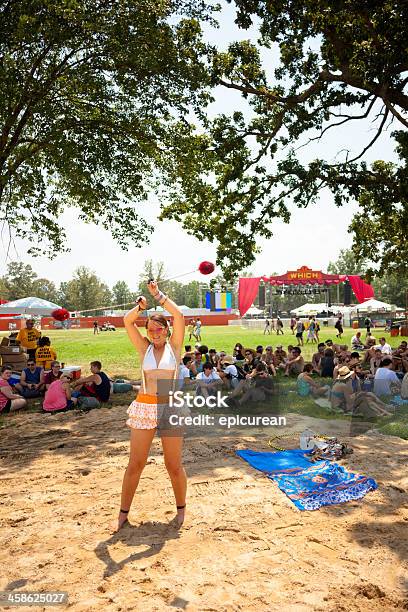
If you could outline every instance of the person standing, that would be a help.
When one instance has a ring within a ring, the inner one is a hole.
[[[268,334],[270,335],[271,332],[270,327],[270,323],[269,319],[266,319],[265,321],[265,325],[263,334],[265,335]]]
[[[29,358],[35,360],[35,355],[38,343],[38,341],[41,336],[41,332],[34,327],[34,320],[29,318],[26,322],[26,327],[19,330],[16,340],[20,342],[21,346],[26,349],[28,354]]]
[[[201,335],[202,323],[199,317],[197,319],[195,323],[195,336],[197,340],[197,341],[201,342],[202,338]]]
[[[276,333],[277,335],[281,334],[284,335],[283,328],[283,323],[279,315],[277,316],[276,327]]]
[[[366,329],[366,337],[367,337],[371,335],[371,327],[373,327],[373,323],[371,319],[367,316],[364,321],[364,325]]]
[[[303,336],[304,330],[305,328],[303,323],[298,316],[297,318],[296,316],[296,337],[298,341],[298,346],[303,346],[304,342],[303,341]]]
[[[315,332],[316,325],[315,320],[314,318],[311,318],[309,324],[307,338],[306,343],[310,343],[309,342],[310,339],[312,343],[317,343]]]
[[[195,328],[195,323],[194,319],[190,319],[188,324],[187,331],[187,332],[189,335],[188,341],[191,341],[192,336],[196,337],[195,336],[194,332]]]
[[[338,316],[338,318],[335,324],[335,327],[337,331],[336,338],[337,336],[340,340],[344,332],[342,322],[342,316],[341,312]]]
[[[97,334],[99,334],[99,325],[97,320],[96,319],[93,323],[93,331],[94,335]]]
[[[292,335],[296,334],[295,333],[296,323],[296,319],[295,317],[291,317],[290,322],[290,328],[292,332]]]
[[[124,322],[128,336],[138,352],[141,363],[142,386],[136,398],[129,407],[127,424],[131,433],[129,462],[123,478],[120,509],[117,523],[116,532],[126,523],[130,509],[140,478],[148,457],[150,447],[157,429],[162,432],[161,440],[164,456],[164,462],[170,478],[176,502],[177,513],[176,520],[179,527],[183,524],[186,502],[187,478],[182,462],[183,432],[172,431],[170,435],[164,435],[169,426],[163,425],[163,417],[168,413],[170,392],[173,391],[178,379],[178,371],[185,330],[185,325],[183,313],[176,304],[160,291],[155,281],[149,281],[148,290],[152,297],[174,317],[173,334],[168,341],[168,322],[162,314],[152,314],[146,322],[147,338],[140,331],[136,323],[141,311],[145,310],[147,304],[145,296],[139,296],[136,306],[125,315]]]

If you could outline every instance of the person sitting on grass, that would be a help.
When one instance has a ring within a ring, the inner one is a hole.
[[[259,362],[259,358],[255,350],[251,348],[246,348],[245,351],[245,362],[243,366],[243,369],[246,374],[251,374],[252,372],[256,367],[256,366]]]
[[[274,382],[273,377],[268,374],[266,364],[260,361],[256,366],[252,373],[248,377],[241,389],[237,388],[229,397],[226,403],[231,407],[237,407],[249,402],[262,402],[275,393],[274,388]]]
[[[339,371],[337,379],[333,385],[330,394],[331,407],[336,411],[340,410],[347,414],[356,415],[360,415],[365,417],[382,416],[391,416],[394,407],[384,404],[374,393],[363,391],[353,392],[352,377],[357,376],[347,366],[343,366]]]
[[[219,357],[217,354],[217,353],[216,349],[212,348],[213,349],[209,349],[208,356],[209,354],[209,363],[211,363],[213,367],[217,368]]]
[[[9,381],[12,374],[12,365],[3,365],[1,369],[0,378],[0,413],[3,414],[24,408],[26,405],[26,400],[19,395],[14,393]]]
[[[190,386],[193,383],[192,378],[192,373],[191,369],[193,361],[192,357],[189,355],[185,355],[182,359],[182,361],[179,367],[178,378],[179,386],[179,390],[183,390],[186,386]]]
[[[374,354],[374,358],[373,356],[370,360],[370,372],[372,376],[375,376],[376,370],[380,367],[383,357],[380,349],[375,349]]]
[[[312,359],[313,372],[314,372],[320,375],[321,367],[321,360],[324,355],[325,348],[325,344],[323,343],[319,343],[318,346],[318,350],[317,352],[313,354]]]
[[[361,350],[365,349],[361,338],[361,333],[359,330],[352,338],[351,343],[351,347],[353,351]]]
[[[284,363],[287,358],[287,354],[282,345],[277,345],[276,349],[273,354],[273,363],[275,367],[275,368],[279,367]]]
[[[189,356],[192,358],[194,355],[194,350],[192,350],[192,346],[190,345],[185,345],[184,348],[185,349],[184,352],[183,356]]]
[[[291,355],[286,364],[285,369],[284,376],[297,376],[303,371],[304,365],[304,360],[302,356],[300,347],[296,346],[292,349]]]
[[[362,366],[370,364],[371,359],[374,358],[376,349],[376,339],[374,338],[369,338],[365,346],[364,356],[362,362]]]
[[[235,345],[233,352],[233,357],[235,358],[236,362],[242,362],[242,364],[245,360],[244,349],[242,344],[238,342]]]
[[[94,361],[90,363],[91,375],[85,377],[81,377],[73,383],[73,388],[82,396],[97,398],[100,402],[109,402],[111,387],[109,377],[102,371],[102,365],[100,361]]]
[[[231,355],[226,355],[221,358],[219,363],[217,369],[218,374],[223,382],[227,388],[234,389],[238,386],[240,382],[239,380],[238,371],[236,366],[234,357]]]
[[[44,387],[42,380],[43,369],[41,367],[37,366],[34,360],[29,358],[27,362],[27,368],[23,368],[20,378],[20,382],[15,385],[15,389],[25,398],[32,398],[39,397]]]
[[[318,383],[312,378],[313,369],[313,365],[310,363],[305,363],[303,372],[298,375],[297,380],[297,390],[298,394],[302,397],[306,397],[310,395],[315,398],[321,397],[327,395],[331,386],[327,385],[322,386]]]
[[[52,382],[47,389],[43,403],[43,411],[47,413],[51,413],[64,412],[73,409],[77,403],[77,397],[71,397],[71,389],[70,384],[72,380],[71,375],[62,373],[60,378]]]
[[[396,373],[392,370],[393,364],[391,358],[386,357],[382,359],[380,366],[376,371],[374,378],[374,393],[378,396],[389,396],[400,393],[401,382]]]
[[[387,343],[385,337],[381,337],[379,340],[379,345],[376,346],[376,348],[379,348],[384,356],[386,355],[390,355],[392,354],[392,350],[391,346]]]
[[[215,396],[217,391],[223,386],[223,382],[220,376],[214,369],[212,365],[208,362],[206,362],[203,367],[203,372],[199,373],[196,378],[197,383],[196,392],[196,397],[199,396],[206,398],[210,396]]]
[[[47,371],[51,368],[51,363],[57,359],[57,354],[55,350],[51,345],[50,337],[44,336],[39,339],[38,343],[38,347],[35,353],[35,359],[36,365],[42,368]]]
[[[262,360],[267,366],[268,370],[268,373],[272,375],[272,376],[276,376],[276,371],[274,363],[274,358],[272,346],[267,346],[265,350],[265,354]]]
[[[194,377],[196,377],[198,373],[202,372],[203,368],[202,355],[199,349],[196,349],[194,353],[193,359],[191,365],[191,371]]]
[[[59,361],[51,361],[51,370],[48,372],[42,372],[42,382],[45,387],[46,391],[53,382],[61,377],[62,373]]]

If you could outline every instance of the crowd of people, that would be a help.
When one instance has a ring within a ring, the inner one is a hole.
[[[0,378],[0,413],[5,413],[23,408],[27,405],[27,400],[37,398],[42,399],[42,411],[49,413],[54,413],[69,410],[79,405],[83,408],[91,408],[109,400],[112,392],[123,392],[135,389],[135,385],[130,381],[114,381],[103,371],[101,362],[96,360],[90,363],[90,375],[75,378],[73,373],[57,360],[57,353],[51,344],[50,337],[42,336],[40,331],[34,327],[34,320],[28,319],[25,327],[18,332],[16,339],[27,353],[27,366],[23,368],[18,382],[14,382],[12,377],[13,371],[13,364],[4,364],[1,369]]]
[[[289,345],[286,351],[282,345],[251,348],[244,348],[240,342],[236,344],[232,355],[197,343],[193,349],[191,345],[186,345],[179,372],[179,388],[194,390],[197,395],[208,396],[223,388],[230,391],[228,402],[231,407],[241,405],[248,401],[265,401],[272,393],[277,375],[296,379],[297,393],[303,397],[309,396],[313,398],[327,397],[333,410],[368,416],[390,415],[394,407],[387,403],[392,397],[400,395],[402,399],[408,399],[408,347],[406,341],[402,341],[397,349],[392,349],[383,336],[378,341],[370,335],[363,344],[360,331],[353,338],[351,347],[328,340],[318,343],[317,350],[313,355],[311,362],[305,362],[300,346]]]
[[[73,409],[78,403],[85,408],[96,407],[101,402],[108,402],[115,383],[102,370],[102,364],[98,361],[90,362],[90,375],[74,379],[72,373],[63,370],[59,361],[52,361],[50,370],[46,370],[36,364],[35,360],[28,358],[27,367],[22,370],[19,382],[10,385],[10,380],[13,373],[13,366],[6,364],[2,366],[0,376],[0,412],[5,413],[26,407],[27,399],[42,398],[42,411],[50,413],[54,413]],[[133,384],[128,384],[129,390],[133,389]]]
[[[222,388],[229,391],[229,403],[231,407],[242,405],[249,400],[264,401],[274,393],[274,382],[278,376],[295,378],[299,396],[316,398],[327,397],[333,409],[355,414],[357,407],[366,415],[388,415],[392,409],[386,402],[394,395],[408,400],[408,345],[404,340],[393,350],[383,336],[377,341],[371,334],[371,320],[366,324],[366,337],[363,341],[361,330],[351,338],[351,347],[329,339],[319,343],[319,323],[311,316],[306,325],[297,317],[291,321],[290,327],[298,345],[288,345],[286,349],[280,343],[273,349],[271,345],[244,348],[240,342],[236,343],[232,355],[201,344],[201,319],[190,320],[187,328],[188,340],[194,337],[197,341],[194,347],[186,344],[179,368],[179,388],[191,391],[202,397],[213,395]],[[0,412],[7,412],[25,407],[27,399],[38,397],[43,398],[42,409],[46,412],[57,412],[71,409],[80,404],[93,407],[92,402],[106,402],[114,390],[121,392],[136,389],[135,383],[130,381],[115,382],[103,371],[101,361],[91,361],[89,375],[74,379],[72,373],[64,370],[48,337],[44,336],[34,327],[33,321],[28,320],[25,328],[20,331],[17,338],[28,353],[27,367],[23,369],[18,383],[11,385],[12,365],[3,365],[0,377]],[[307,330],[307,341],[318,344],[310,362],[306,362],[302,353],[303,335]],[[275,330],[279,336],[284,326],[279,320],[266,321],[264,334]],[[342,324],[336,326],[337,338],[341,338]]]

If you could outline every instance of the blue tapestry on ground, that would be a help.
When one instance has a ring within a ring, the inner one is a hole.
[[[307,459],[308,451],[292,450],[273,453],[244,450],[235,452],[254,467],[268,474],[268,477],[277,482],[279,487],[300,510],[316,510],[323,506],[337,504],[361,498],[365,496],[368,492],[377,488],[377,484],[374,479],[362,475],[349,472],[342,466],[328,461],[320,461],[311,464]]]
[[[251,450],[239,450],[235,453],[249,463],[252,467],[268,474],[297,472],[305,468],[310,467],[311,463],[308,457],[312,451],[297,450],[291,450],[275,452],[259,452]]]

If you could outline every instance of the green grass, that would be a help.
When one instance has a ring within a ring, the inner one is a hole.
[[[49,336],[60,360],[67,365],[81,365],[83,375],[89,372],[89,361],[98,360],[102,362],[104,371],[113,377],[140,378],[140,362],[137,352],[130,342],[124,329],[119,329],[115,332],[104,332],[94,336],[93,330],[43,330],[43,334]],[[231,353],[237,341],[248,347],[255,348],[258,344],[276,346],[282,344],[286,351],[289,344],[297,345],[295,337],[286,329],[284,336],[273,334],[264,336],[262,329],[256,330],[235,326],[214,326],[202,328],[202,344],[206,344],[209,348],[213,348]],[[318,418],[333,419],[349,418],[341,415],[334,414],[316,405],[312,399],[299,397],[295,391],[295,381],[286,379],[280,376],[280,385],[284,393],[280,403],[280,409],[282,413],[289,411]],[[398,414],[385,423],[382,419],[380,432],[408,439],[408,415]],[[320,331],[320,340],[324,341],[330,338],[336,343],[336,333],[333,327]],[[377,330],[376,337],[384,336],[394,348],[400,344],[400,337],[392,337],[381,330]],[[310,360],[317,347],[306,343],[301,352],[306,360]],[[347,328],[340,342],[349,346],[355,331]],[[253,411],[261,413],[265,411],[265,405],[253,405]],[[128,397],[118,396],[126,402]],[[32,411],[38,410],[38,406],[33,406]],[[185,344],[189,343],[186,336]]]
[[[93,336],[93,330],[43,330],[43,335],[48,335],[57,352],[58,358],[67,365],[80,365],[85,373],[89,371],[89,362],[93,360],[101,360],[104,370],[110,375],[118,377],[138,378],[140,374],[140,364],[138,355],[135,349],[131,344],[124,329],[119,329],[115,332],[102,332],[98,335]],[[231,354],[236,342],[240,342],[246,347],[256,348],[261,343],[264,347],[269,344],[275,348],[277,344],[282,344],[286,351],[289,344],[297,345],[295,337],[286,329],[284,336],[273,334],[264,336],[262,330],[251,330],[237,326],[214,326],[203,328],[202,337],[202,344],[206,344],[210,348],[214,348]],[[336,343],[336,333],[333,327],[320,331],[320,340],[324,341],[330,338]],[[302,349],[302,353],[306,360],[310,360],[313,353],[317,350],[316,345],[306,344]],[[392,346],[399,346],[400,337],[391,338],[381,330],[376,333],[377,338],[384,335]],[[340,342],[350,346],[354,330],[348,328]],[[189,343],[186,336],[185,344]]]

